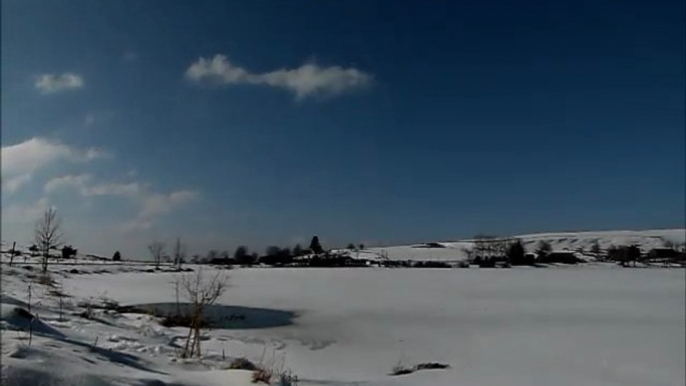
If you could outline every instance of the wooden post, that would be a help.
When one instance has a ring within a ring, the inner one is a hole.
[[[14,257],[15,257],[15,254],[16,240],[13,244],[10,257],[10,261],[9,265],[12,266]]]

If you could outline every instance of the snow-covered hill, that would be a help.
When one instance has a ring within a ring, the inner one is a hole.
[[[576,251],[582,249],[588,252],[596,242],[604,250],[612,246],[637,245],[644,251],[669,245],[682,246],[686,243],[686,229],[665,229],[663,230],[624,231],[566,232],[533,234],[512,236],[522,240],[528,252],[533,252],[536,248],[538,243],[542,241],[549,242],[555,251]],[[353,252],[352,257],[357,258],[375,260],[386,258],[392,260],[433,261],[460,262],[467,259],[467,251],[471,250],[473,246],[472,240],[459,240],[454,242],[446,242],[369,248],[359,252]]]

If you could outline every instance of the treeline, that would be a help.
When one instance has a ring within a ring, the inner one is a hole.
[[[210,250],[205,256],[195,255],[191,258],[191,262],[198,264],[229,265],[250,266],[258,264],[263,264],[273,266],[350,266],[355,264],[351,257],[345,251],[341,252],[335,252],[325,249],[321,244],[318,236],[314,236],[311,241],[308,248],[303,248],[303,245],[297,244],[293,247],[268,246],[262,255],[255,251],[250,251],[247,246],[238,246],[232,255],[227,251]],[[350,243],[347,248],[349,250],[359,250],[365,248],[363,244],[356,246]],[[308,259],[297,259],[306,255]]]
[[[666,241],[663,247],[644,252],[638,245],[627,245],[611,246],[604,251],[596,241],[587,252],[583,247],[571,250],[554,251],[550,243],[544,240],[539,241],[534,252],[527,253],[523,242],[518,239],[498,238],[486,236],[477,236],[473,241],[473,248],[467,251],[470,263],[485,267],[548,264],[575,264],[585,261],[578,257],[579,255],[592,256],[598,261],[605,262],[615,262],[624,267],[635,267],[639,264],[645,265],[650,264],[669,264],[686,265],[686,248]]]

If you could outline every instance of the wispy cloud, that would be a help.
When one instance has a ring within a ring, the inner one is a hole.
[[[81,76],[73,73],[65,73],[61,74],[43,74],[36,76],[34,86],[44,95],[52,94],[65,91],[79,89],[84,87],[85,83]]]
[[[15,204],[7,206],[5,205],[2,206],[2,220],[3,224],[33,224],[39,216],[48,208],[53,206],[49,204],[48,198],[44,197],[37,201],[27,204]]]
[[[357,89],[367,86],[372,82],[373,76],[355,68],[345,68],[338,66],[322,67],[316,64],[306,64],[294,69],[281,69],[265,73],[257,74],[251,72],[230,62],[225,55],[218,54],[211,58],[200,58],[188,68],[185,74],[186,78],[197,83],[204,83],[217,86],[226,86],[240,84],[244,84],[268,86],[286,89],[295,93],[297,99],[320,95],[325,96],[334,96],[350,90]]]
[[[26,174],[21,174],[13,177],[3,178],[2,183],[2,190],[7,193],[14,193],[21,189],[24,185],[31,181],[32,177],[31,173],[24,173]]]
[[[80,149],[57,142],[47,140],[43,138],[35,137],[24,142],[2,147],[1,156],[2,187],[5,192],[16,192],[24,185],[31,180],[33,174],[43,168],[63,162],[86,162],[101,158],[111,157],[108,153],[94,148]]]
[[[53,193],[61,189],[69,188],[75,190],[83,197],[106,196],[117,196],[126,198],[134,202],[139,208],[136,218],[126,224],[129,229],[134,223],[143,228],[149,228],[157,218],[174,210],[199,197],[199,192],[191,190],[182,190],[165,193],[155,192],[150,184],[138,182],[122,183],[93,183],[93,176],[86,174],[79,175],[69,175],[53,178],[45,184],[44,189],[46,193]]]
[[[91,176],[87,174],[82,174],[80,175],[68,175],[54,178],[50,180],[45,184],[44,189],[45,193],[51,193],[59,190],[66,187],[70,187],[80,189],[84,189],[87,181],[91,180]]]

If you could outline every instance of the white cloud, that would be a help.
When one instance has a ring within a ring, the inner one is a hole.
[[[144,195],[147,187],[135,182],[133,183],[122,184],[116,183],[110,183],[97,185],[87,188],[83,192],[83,196],[105,196],[107,195],[129,197],[135,197]]]
[[[197,83],[207,83],[215,85],[225,85],[242,84],[263,85],[286,89],[295,93],[298,99],[319,95],[337,95],[346,91],[364,87],[370,84],[373,78],[371,75],[354,68],[343,68],[339,66],[321,67],[316,64],[306,64],[294,69],[281,69],[260,74],[254,74],[229,62],[226,56],[219,54],[210,59],[200,58],[188,68],[185,75],[187,79]]]
[[[136,218],[133,222],[139,225],[148,224],[146,228],[152,225],[155,219],[174,210],[195,199],[199,196],[199,192],[188,190],[182,190],[169,193],[159,193],[152,190],[150,184],[137,182],[125,183],[91,183],[93,177],[84,173],[80,175],[68,175],[51,179],[45,184],[44,189],[46,193],[52,193],[62,188],[68,187],[77,191],[82,197],[105,196],[116,196],[128,198],[139,206],[139,211]]]
[[[68,175],[54,178],[50,180],[45,184],[44,189],[45,193],[51,193],[60,189],[67,187],[75,188],[82,191],[82,195],[85,188],[85,183],[89,181],[92,177],[87,174],[82,174],[80,175]]]
[[[47,198],[43,197],[34,203],[28,204],[19,204],[6,206],[2,205],[2,220],[3,224],[33,224],[39,217],[50,205]]]
[[[20,174],[20,175],[8,178],[3,178],[2,183],[2,190],[8,193],[14,193],[19,190],[27,183],[31,181],[32,176],[29,172],[25,174]]]
[[[59,143],[36,137],[21,143],[2,147],[1,156],[2,188],[8,192],[15,192],[31,179],[34,173],[42,169],[60,162],[86,162],[101,158],[110,157],[108,153],[93,148],[82,150]]]
[[[143,198],[143,205],[139,216],[143,219],[149,219],[169,212],[193,200],[198,197],[198,193],[194,191],[183,190],[181,191],[177,191],[167,194],[150,194]]]
[[[60,75],[56,74],[44,74],[36,76],[34,86],[44,95],[52,94],[65,91],[79,89],[84,87],[85,83],[82,77],[79,75],[71,73],[65,73]]]

